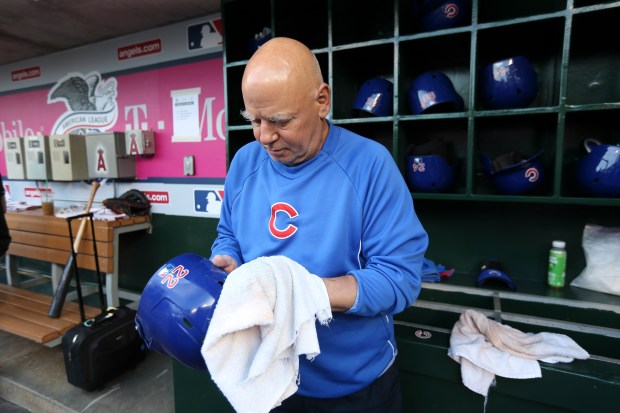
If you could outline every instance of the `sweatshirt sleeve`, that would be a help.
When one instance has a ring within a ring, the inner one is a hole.
[[[239,266],[243,264],[239,244],[235,237],[232,219],[232,209],[234,201],[239,191],[239,184],[238,174],[236,174],[236,159],[233,159],[231,166],[224,185],[224,197],[220,213],[220,217],[217,228],[218,235],[211,248],[211,258],[216,255],[227,255],[233,258]]]
[[[361,245],[361,253],[364,264],[362,268],[348,272],[356,277],[358,284],[358,292],[356,302],[346,313],[364,316],[373,316],[379,314],[396,314],[411,306],[419,294],[421,287],[422,264],[428,244],[428,236],[415,212],[411,194],[392,158],[384,155],[375,158],[364,174],[366,181],[360,188],[360,199],[364,212]]]

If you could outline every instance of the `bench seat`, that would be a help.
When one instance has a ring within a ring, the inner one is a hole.
[[[59,318],[51,318],[47,315],[52,301],[51,296],[32,291],[3,284],[0,284],[0,329],[26,338],[42,344],[53,345],[58,344],[61,338],[67,331],[81,322],[79,304],[68,301],[64,304],[62,312]],[[92,318],[101,313],[101,309],[85,306],[84,311],[86,319]]]

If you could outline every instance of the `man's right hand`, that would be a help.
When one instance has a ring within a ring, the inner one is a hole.
[[[210,260],[214,265],[221,268],[228,273],[229,273],[236,269],[238,266],[237,262],[231,257],[227,255],[216,255]]]

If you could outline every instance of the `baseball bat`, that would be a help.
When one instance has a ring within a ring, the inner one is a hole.
[[[52,318],[59,318],[68,292],[68,291],[74,271],[74,258],[72,253],[70,253],[62,274],[57,288],[55,292],[49,309],[48,316]],[[77,233],[73,243],[73,250],[77,254],[88,219],[83,218],[81,222]],[[89,213],[96,193],[100,185],[98,181],[93,181],[89,198],[86,208],[86,213]]]

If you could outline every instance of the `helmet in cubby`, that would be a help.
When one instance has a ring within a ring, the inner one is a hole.
[[[482,101],[484,106],[491,109],[502,109],[521,108],[526,107],[532,103],[536,96],[538,91],[537,80],[537,74],[529,60],[523,56],[515,56],[490,63],[482,68],[480,78],[481,83]]]
[[[412,145],[407,149],[406,164],[406,178],[412,192],[423,192],[438,193],[447,192],[452,188],[455,178],[458,162],[451,163],[447,143],[441,138],[435,139],[420,145]]]
[[[584,144],[587,153],[578,160],[576,168],[576,181],[578,189],[585,195],[603,197],[620,197],[620,146],[603,144],[595,139],[585,139]]]
[[[457,27],[465,25],[470,23],[471,13],[471,7],[468,0],[413,0],[413,15],[419,26],[424,31],[432,31]]]
[[[492,160],[486,155],[481,155],[480,159],[485,173],[489,179],[493,187],[502,194],[513,195],[523,194],[531,192],[538,188],[544,179],[544,165],[542,159],[543,150],[528,158],[516,150],[497,156]]]
[[[208,259],[193,253],[185,253],[169,260],[154,273],[142,292],[135,320],[137,331],[149,349],[170,357],[193,369],[206,371],[206,366],[200,350],[227,275],[225,271],[217,267]]]
[[[375,77],[365,81],[361,86],[356,96],[353,106],[354,111],[358,114],[367,114],[377,116],[391,116],[393,113],[393,83],[387,79],[380,77]]]
[[[272,38],[272,30],[268,27],[264,27],[261,31],[253,35],[248,41],[248,48],[251,54],[255,52],[264,44]]]
[[[449,77],[445,73],[438,71],[428,71],[416,77],[413,81],[408,92],[408,100],[410,112],[416,115],[426,113],[453,112],[463,111],[464,107],[464,102],[462,97],[457,93],[453,84]]]

